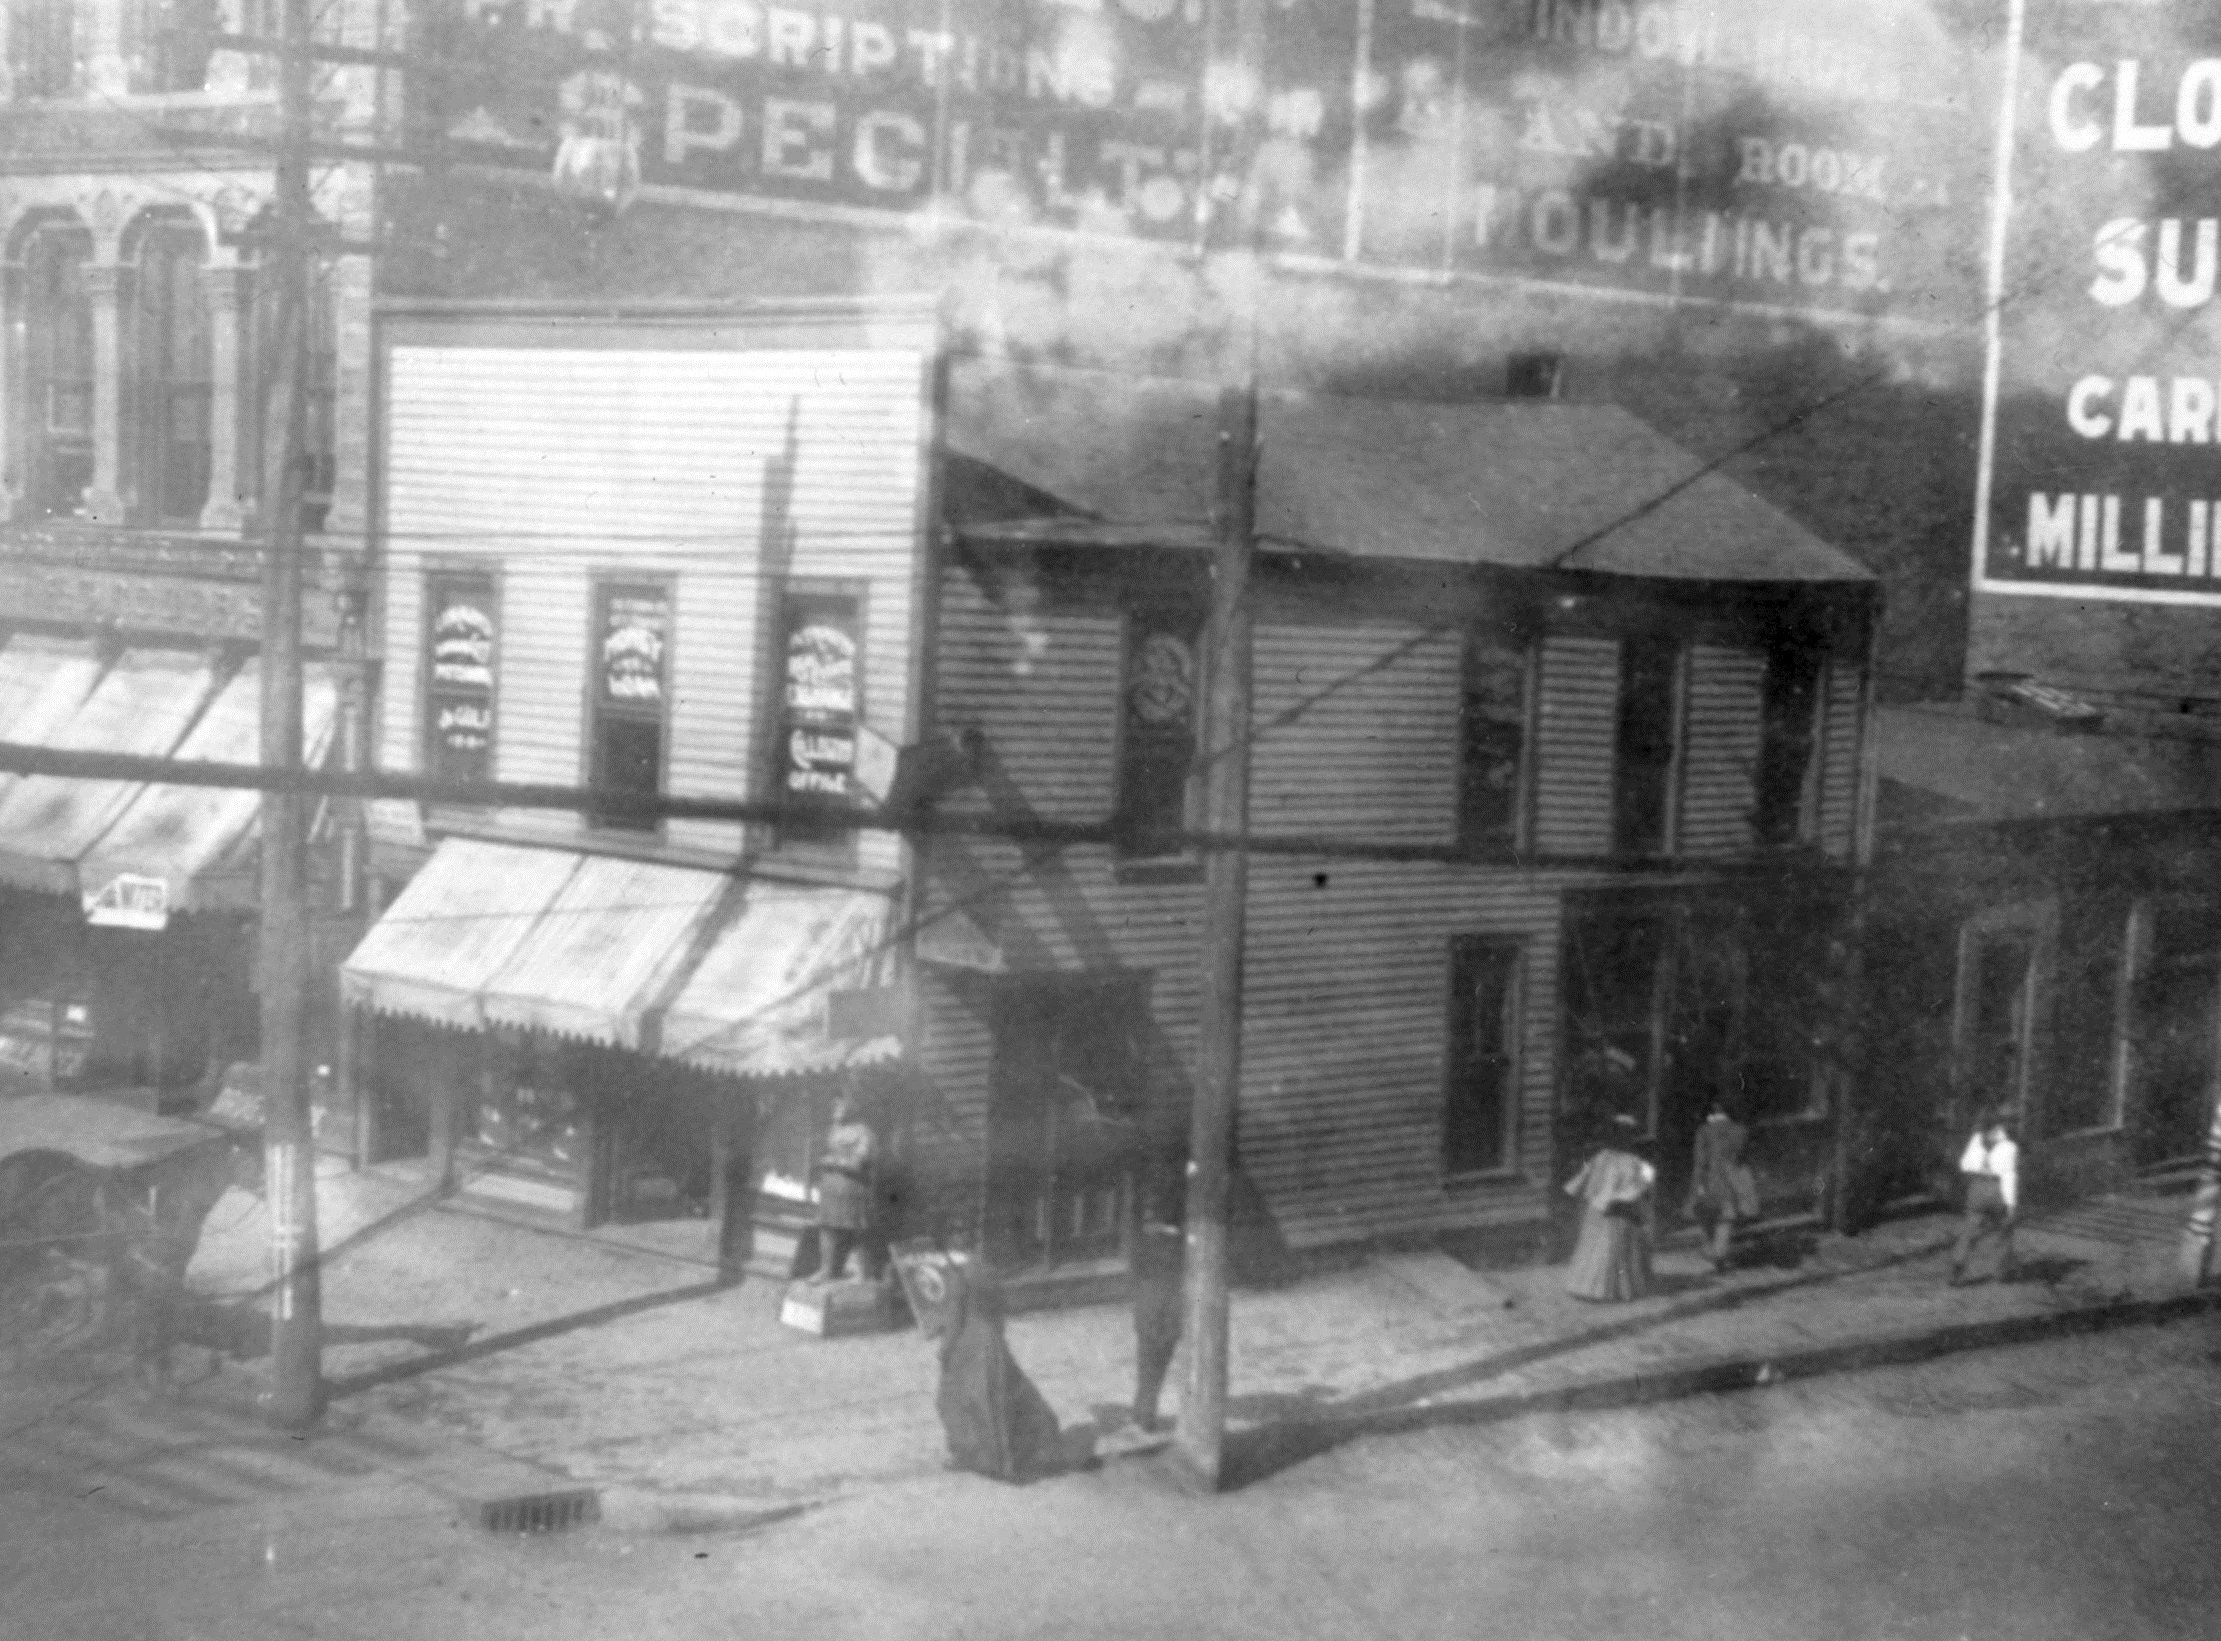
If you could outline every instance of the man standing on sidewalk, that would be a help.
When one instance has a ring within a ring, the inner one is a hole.
[[[2001,1240],[1997,1279],[2010,1282],[2014,1272],[2013,1234],[2017,1209],[2017,1147],[2007,1130],[2003,1112],[1987,1112],[1962,1156],[1959,1167],[1966,1186],[1965,1215],[1952,1260],[1951,1285],[1964,1284],[1967,1264],[1977,1240],[1993,1230]]]
[[[1097,1450],[1105,1457],[1147,1449],[1162,1443],[1155,1429],[1162,1389],[1177,1349],[1183,1321],[1185,1149],[1172,1141],[1160,1140],[1146,1159],[1139,1178],[1131,1266],[1136,1357],[1136,1390],[1129,1423],[1104,1437]]]

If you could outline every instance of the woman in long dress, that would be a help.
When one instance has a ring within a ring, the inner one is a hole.
[[[1657,1180],[1653,1166],[1636,1153],[1635,1124],[1622,1116],[1614,1120],[1614,1132],[1565,1187],[1568,1194],[1581,1198],[1583,1209],[1579,1236],[1567,1276],[1567,1291],[1578,1298],[1609,1302],[1636,1300],[1649,1292],[1652,1280],[1648,1218],[1649,1198]]]

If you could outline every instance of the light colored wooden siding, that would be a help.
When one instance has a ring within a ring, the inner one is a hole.
[[[1551,635],[1543,642],[1537,739],[1536,846],[1547,854],[1604,854],[1612,843],[1612,787],[1618,687],[1618,644],[1608,639]]]
[[[1681,853],[1698,858],[1736,854],[1752,847],[1765,659],[1760,653],[1697,644],[1689,654],[1679,840]]]
[[[1823,763],[1820,791],[1820,830],[1822,847],[1832,858],[1849,859],[1854,849],[1859,773],[1860,719],[1862,707],[1862,673],[1858,665],[1847,656],[1837,656],[1827,669],[1827,692],[1823,736]]]
[[[382,757],[389,768],[416,767],[422,575],[428,563],[494,560],[504,573],[496,767],[501,779],[580,782],[594,573],[669,575],[677,584],[667,782],[674,795],[746,797],[756,780],[757,718],[771,667],[760,653],[766,573],[863,583],[865,721],[899,743],[914,726],[909,686],[923,356],[917,349],[795,348],[685,351],[412,345],[392,349],[388,398],[389,664]],[[766,482],[787,487],[791,548],[765,561]],[[715,823],[674,823],[672,841],[719,849],[738,848],[739,828]],[[867,832],[858,847],[865,864],[898,865],[900,839]]]
[[[425,611],[422,553],[396,545],[392,554],[407,556],[408,568],[389,568],[382,587],[382,612],[385,660],[379,683],[379,722],[370,760],[383,769],[415,773],[422,770],[421,724],[423,719],[422,679]]]
[[[1108,816],[1114,797],[1114,756],[1121,629],[1118,613],[1110,608],[1042,608],[1026,588],[993,599],[961,568],[946,575],[937,670],[939,722],[948,729],[978,728],[995,757],[987,782],[952,797],[943,807],[960,810],[1018,803],[1043,819],[1098,822]]]
[[[1456,632],[1431,632],[1394,622],[1260,622],[1255,628],[1251,816],[1254,831],[1369,842],[1449,845],[1456,837],[1460,640]]]

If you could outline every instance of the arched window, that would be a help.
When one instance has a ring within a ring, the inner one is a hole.
[[[7,31],[7,62],[10,95],[18,98],[63,97],[72,94],[77,77],[76,0],[10,0],[0,18]]]
[[[308,278],[305,387],[306,415],[302,529],[312,533],[321,530],[330,506],[335,469],[336,335],[335,279],[329,263],[312,259]],[[259,498],[265,478],[264,440],[278,435],[269,425],[271,371],[275,363],[277,304],[267,271],[259,269],[254,290],[250,391],[246,395],[248,411],[241,447],[242,490]]]
[[[207,500],[210,472],[211,370],[208,295],[202,277],[206,242],[196,224],[159,220],[147,226],[139,239],[128,337],[130,345],[124,450],[135,513],[142,522],[196,523]]]
[[[16,448],[22,453],[21,481],[26,512],[33,517],[65,517],[77,512],[93,475],[92,423],[93,361],[91,310],[85,271],[92,249],[90,236],[76,225],[58,223],[33,231],[24,249],[23,392],[18,411]]]
[[[205,88],[212,49],[210,34],[224,26],[217,0],[127,0],[122,17],[122,45],[129,69],[129,86],[134,93],[197,92]]]

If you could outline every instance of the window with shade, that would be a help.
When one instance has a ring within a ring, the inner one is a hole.
[[[1790,844],[1813,837],[1817,825],[1818,717],[1825,663],[1820,653],[1806,645],[1782,645],[1768,653],[1762,687],[1759,761],[1756,773],[1753,830],[1757,842],[1764,845]]]
[[[126,459],[136,515],[147,523],[196,523],[207,500],[210,471],[211,358],[208,296],[202,277],[206,246],[199,227],[177,221],[152,224],[138,242],[128,330],[132,366],[128,372]]]
[[[211,34],[225,26],[218,0],[125,0],[120,21],[122,45],[131,91],[138,94],[193,92],[206,88],[213,45]]]
[[[1481,856],[1508,856],[1521,845],[1525,810],[1531,653],[1527,646],[1499,633],[1471,630],[1466,636],[1462,668],[1458,834],[1461,850]]]
[[[596,586],[589,779],[596,796],[652,796],[662,791],[669,695],[672,589],[666,581],[606,581]],[[598,803],[588,819],[597,828],[652,832],[660,827],[659,817]]]
[[[39,229],[28,240],[23,259],[25,393],[17,415],[18,447],[24,455],[24,498],[33,517],[67,517],[77,512],[93,476],[92,418],[93,360],[90,301],[85,273],[92,249],[89,235],[80,229],[58,225]]]
[[[1169,607],[1134,611],[1127,617],[1113,820],[1118,855],[1128,860],[1183,860],[1189,857],[1180,835],[1189,826],[1198,774],[1196,764],[1200,721],[1202,613],[1193,608]]]
[[[1669,853],[1673,846],[1672,799],[1681,714],[1681,650],[1674,638],[1637,634],[1622,641],[1613,787],[1614,849],[1620,854],[1653,855]]]
[[[434,780],[478,784],[494,779],[499,613],[496,584],[489,574],[442,574],[428,577],[424,768]]]
[[[860,600],[851,594],[788,593],[783,606],[779,655],[781,716],[776,749],[775,796],[791,813],[779,841],[841,841],[848,835],[834,820],[856,803],[856,766],[861,705],[859,635]]]

